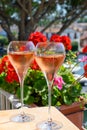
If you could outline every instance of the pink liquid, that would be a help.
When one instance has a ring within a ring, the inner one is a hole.
[[[9,58],[17,73],[21,80],[22,78],[23,80],[23,76],[25,76],[28,68],[33,59],[34,53],[32,52],[13,52],[15,53],[10,53],[8,54]]]
[[[52,56],[51,55],[49,56],[38,56],[40,57],[36,56],[35,58],[42,71],[45,73],[49,81],[50,79],[50,82],[53,78],[55,73],[59,68],[62,64],[64,62],[65,56],[64,54],[61,54]]]

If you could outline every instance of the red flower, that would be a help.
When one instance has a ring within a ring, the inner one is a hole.
[[[50,41],[58,42],[62,42],[64,45],[66,49],[67,50],[71,50],[72,46],[71,45],[71,41],[69,37],[67,36],[60,36],[56,34],[55,34],[51,36]]]
[[[32,32],[28,38],[28,41],[32,41],[34,44],[36,46],[38,42],[43,42],[47,41],[47,40],[46,36],[39,32],[34,32],[33,34]]]
[[[21,46],[20,49],[20,51],[22,51],[26,50],[26,46]]]
[[[87,64],[85,64],[84,67],[84,75],[87,79]]]
[[[0,63],[0,75],[4,70],[2,63]]]
[[[34,44],[36,46],[38,42],[46,42],[47,40],[46,36],[44,35],[40,32],[34,32],[33,34],[32,32],[28,38],[28,41],[32,41]],[[34,61],[31,66],[31,68],[36,70],[40,70],[39,66],[38,65],[35,60]]]
[[[7,68],[6,70],[6,67],[9,63],[11,61],[9,61],[7,56],[5,56],[1,59],[0,68],[0,75],[2,72],[6,72]]]
[[[67,36],[60,36],[57,34],[53,34],[50,39],[51,43],[52,41],[57,42],[62,42],[64,45],[66,49],[67,50],[71,50],[72,46],[71,45],[71,41],[69,37]],[[44,35],[40,32],[34,32],[33,34],[32,32],[28,38],[28,41],[32,41],[34,44],[36,46],[38,42],[46,42],[47,40],[46,36]],[[40,69],[36,62],[37,61],[34,61],[31,66],[31,68],[36,70]]]
[[[31,69],[37,70],[41,70],[40,69],[37,63],[36,64],[36,60],[35,59],[31,65]]]
[[[19,80],[17,74],[16,74],[14,69],[12,69],[8,68],[7,74],[6,78],[5,78],[7,82],[11,83],[15,81],[18,82],[19,82]]]
[[[5,72],[6,74],[6,78],[5,78],[7,82],[12,83],[14,81],[19,82],[18,76],[17,75],[12,65],[9,60],[7,55],[5,56],[1,59],[0,68],[0,73]]]
[[[62,40],[60,36],[56,34],[55,34],[51,36],[50,41],[58,42],[62,42],[60,41]]]
[[[66,49],[67,50],[71,50],[72,49],[71,42],[70,38],[67,36],[61,36],[62,41],[61,39],[61,41],[64,45]]]
[[[82,51],[83,53],[87,53],[87,46],[85,46]]]

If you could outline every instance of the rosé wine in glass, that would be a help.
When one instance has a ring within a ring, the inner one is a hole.
[[[23,89],[24,81],[27,71],[28,70],[31,63],[34,58],[34,54],[35,48],[34,44],[30,41],[11,41],[9,45],[8,46],[7,51],[8,57],[14,68],[18,76],[20,84],[21,96],[21,107],[22,109],[24,105],[23,100]],[[12,117],[11,116],[11,121],[16,122],[29,122],[33,120],[34,118],[34,116],[30,114],[26,114],[23,110],[22,112],[17,115],[16,115]]]
[[[61,128],[63,126],[61,122],[55,121],[52,120],[51,113],[51,91],[53,83],[54,76],[58,70],[61,65],[63,64],[65,57],[65,49],[63,44],[62,43],[46,42],[41,42],[43,43],[38,43],[36,47],[35,58],[37,63],[41,69],[46,79],[47,84],[48,88],[48,120],[38,123],[37,126],[38,130],[57,130]]]
[[[16,52],[12,53],[8,53],[9,58],[14,67],[15,68],[17,73],[22,80],[23,78],[26,74],[26,72],[29,67],[29,65],[33,59],[34,53],[32,52]]]
[[[47,56],[42,56],[38,57],[38,56],[35,57],[38,64],[43,72],[46,73],[48,80],[52,80],[51,79],[53,80],[55,72],[57,71],[62,64],[65,58],[65,55],[63,54],[59,54],[61,55]]]

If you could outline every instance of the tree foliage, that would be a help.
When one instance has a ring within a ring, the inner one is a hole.
[[[82,15],[86,15],[87,0],[0,0],[0,20],[2,28],[7,32],[7,34],[9,41],[14,40],[26,40],[31,32],[34,32],[37,28],[40,25],[44,24],[44,28],[40,31],[43,32],[50,26],[56,22],[58,23],[61,22],[62,24],[62,26],[59,32],[56,32],[60,34],[69,26],[69,25]],[[16,35],[14,35],[14,33],[11,28],[12,27],[10,26],[15,24],[18,28],[18,34]]]

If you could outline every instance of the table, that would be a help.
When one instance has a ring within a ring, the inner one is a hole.
[[[41,120],[46,120],[48,115],[48,107],[37,107],[33,108],[23,108],[25,112],[29,114],[33,114],[35,117],[35,118],[32,122],[28,122],[20,123],[12,122],[10,121],[10,117],[20,112],[21,110],[22,109],[7,110],[3,110],[5,111],[1,110],[0,113],[0,130],[37,130],[36,125],[37,123],[43,121]],[[59,121],[63,123],[63,127],[59,130],[81,130],[78,128],[69,120],[58,110],[54,107],[51,107],[51,111],[52,119],[55,120]]]

